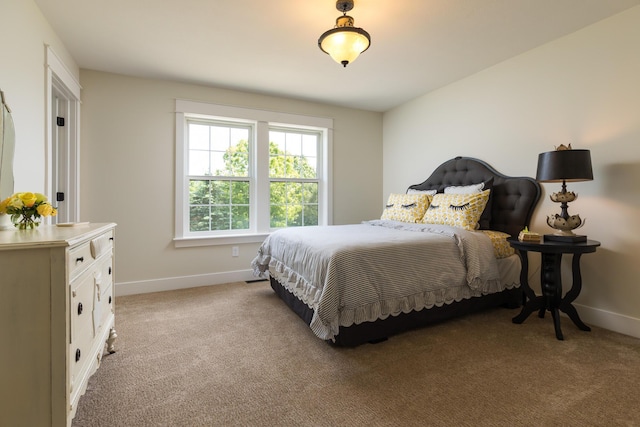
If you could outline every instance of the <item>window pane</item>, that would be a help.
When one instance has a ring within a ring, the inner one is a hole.
[[[230,211],[228,206],[211,206],[211,230],[230,230]]]
[[[190,180],[189,197],[189,203],[192,205],[205,204],[209,204],[210,196],[210,188],[209,181],[197,180]]]
[[[224,152],[222,158],[225,166],[221,168],[224,172],[220,175],[231,176],[249,176],[249,157],[248,140],[240,140],[235,144],[230,146],[228,150]]]
[[[289,205],[291,206],[287,206],[287,227],[298,226],[302,226],[302,211],[301,206],[297,205],[298,206],[293,206]]]
[[[209,126],[200,124],[193,123],[189,123],[188,131],[189,133],[189,150],[209,150]]]
[[[232,198],[231,203],[235,205],[239,205],[243,204],[245,205],[249,205],[250,199],[249,188],[250,190],[249,181],[235,181],[231,183],[231,192]]]
[[[232,220],[231,223],[231,229],[249,229],[249,206],[232,206],[231,209]]]
[[[282,178],[286,176],[285,171],[285,165],[286,159],[284,154],[279,154],[275,152],[270,156],[269,165],[270,167],[269,176],[272,177]]]
[[[209,160],[208,155],[209,151],[197,150],[189,150],[189,175],[193,175],[202,176],[211,175],[211,169]]]
[[[307,226],[311,226],[318,225],[318,205],[305,205],[303,213],[304,217],[304,221],[303,225]]]
[[[190,206],[190,231],[209,231],[209,206]]]
[[[302,155],[306,157],[317,157],[318,153],[318,149],[319,135],[317,134],[307,134],[303,135],[302,142]]]
[[[210,154],[210,158],[212,175],[219,176],[228,176],[225,159],[225,152],[221,151],[211,151]]]
[[[300,177],[305,178],[310,178],[312,179],[317,177],[317,157],[305,157],[300,169]]]
[[[227,127],[215,126],[211,126],[211,150],[222,151],[222,152],[226,151],[229,147],[230,143],[230,129]]]
[[[283,132],[279,131],[275,131],[271,130],[269,134],[269,141],[274,144],[274,149],[281,152],[285,152],[286,151],[285,140],[286,134]]]
[[[286,227],[286,206],[280,205],[271,205],[270,210],[270,228],[279,228]]]
[[[230,181],[221,181],[217,180],[211,182],[212,188],[211,204],[215,205],[228,205],[230,201]]]
[[[318,183],[306,183],[302,185],[304,189],[303,192],[303,199],[302,199],[304,203],[309,203],[318,204]]]
[[[302,155],[302,135],[297,133],[286,133],[286,145],[285,150],[289,155],[298,156]]]
[[[245,177],[248,176],[249,161],[249,157],[248,153],[243,145],[239,144],[239,145],[231,148],[224,156],[226,171],[225,176]]]
[[[287,186],[287,195],[286,200],[288,204],[301,204],[302,200],[302,183],[296,183],[290,182]]]
[[[236,145],[241,141],[248,141],[249,139],[249,129],[245,128],[231,128],[230,131],[230,137],[231,145]]]
[[[270,185],[270,203],[273,205],[281,204],[285,203],[286,191],[286,183],[282,182],[272,182]]]

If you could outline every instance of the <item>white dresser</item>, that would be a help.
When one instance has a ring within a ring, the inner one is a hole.
[[[71,227],[41,226],[35,230],[0,230],[0,379],[0,426],[70,426],[80,397],[85,391],[89,377],[95,372],[105,351],[113,352],[116,335],[114,327],[113,257],[115,224],[89,224]]]

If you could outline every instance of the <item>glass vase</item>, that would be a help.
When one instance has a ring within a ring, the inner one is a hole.
[[[20,230],[29,230],[37,228],[40,224],[39,219],[35,218],[32,216],[27,216],[23,215],[19,217],[19,219],[15,222],[14,223],[15,227],[19,229]]]

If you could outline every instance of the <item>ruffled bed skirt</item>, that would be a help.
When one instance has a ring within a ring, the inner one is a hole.
[[[309,326],[318,337],[325,340],[333,340],[339,332],[340,327],[348,327],[366,322],[372,322],[405,313],[438,307],[485,295],[498,293],[506,289],[512,289],[520,285],[513,282],[502,284],[500,280],[494,280],[483,283],[479,283],[473,288],[467,285],[456,286],[433,290],[390,300],[385,300],[367,304],[354,308],[341,308],[338,318],[328,323],[322,321],[315,311],[321,296],[322,290],[310,283],[302,276],[281,262],[265,255],[259,255],[252,264],[255,275],[265,278],[271,276],[276,280],[289,292],[315,312]]]

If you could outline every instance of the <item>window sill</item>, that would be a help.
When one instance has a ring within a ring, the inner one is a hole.
[[[174,238],[174,248],[209,246],[225,245],[251,243],[262,243],[269,233],[257,233],[259,234],[236,235],[214,236],[188,237]]]

